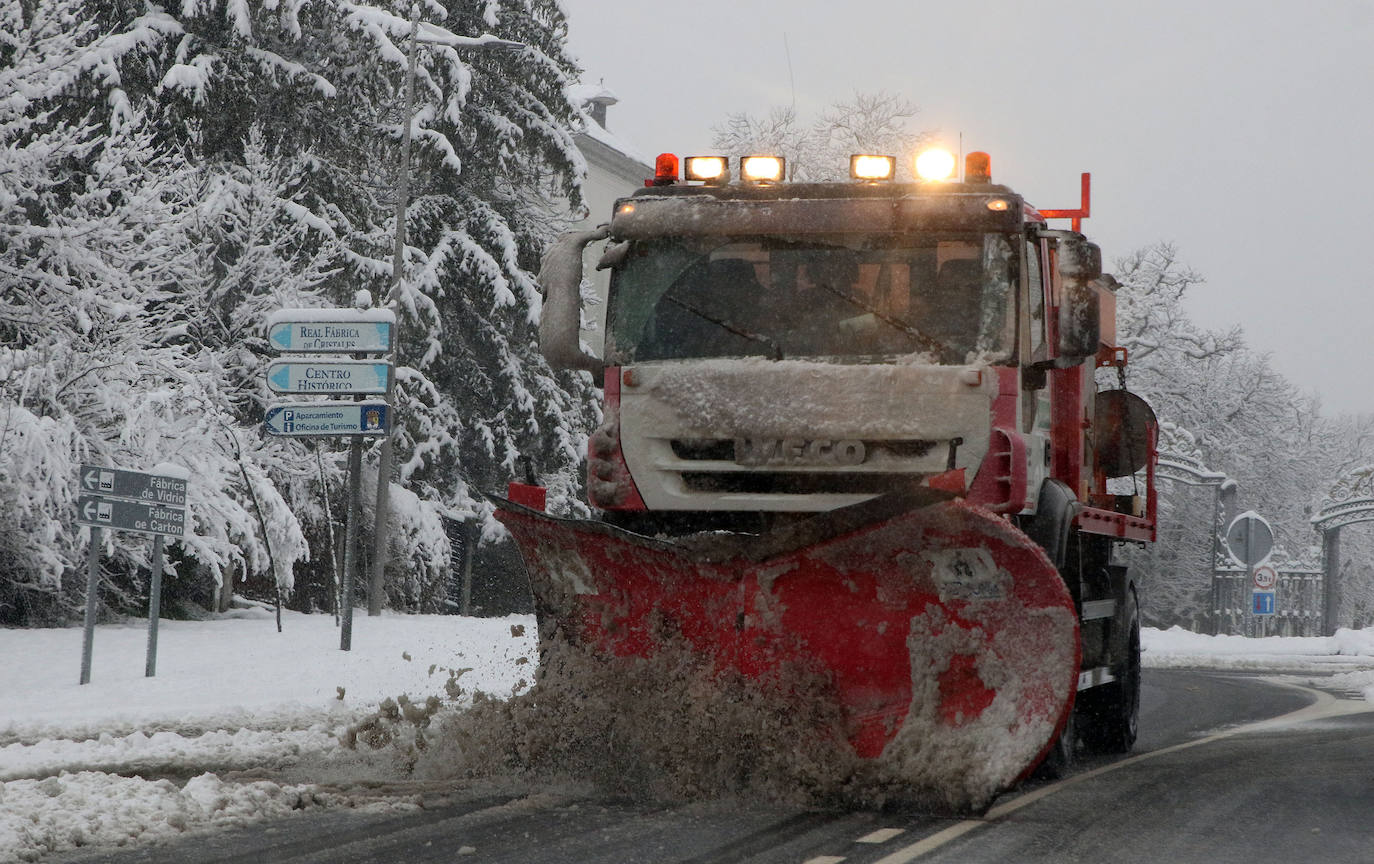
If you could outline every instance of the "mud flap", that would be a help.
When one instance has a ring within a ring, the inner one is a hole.
[[[689,655],[725,677],[746,679],[783,697],[832,700],[841,729],[830,733],[855,756],[855,782],[883,796],[931,802],[956,809],[979,809],[1033,768],[1051,747],[1071,710],[1079,662],[1078,624],[1071,597],[1043,550],[1003,518],[965,501],[927,492],[827,513],[785,532],[756,537],[714,533],[669,539],[641,537],[599,522],[559,519],[500,500],[498,516],[514,535],[529,570],[545,651],[567,644],[615,663],[637,663],[667,652]]]

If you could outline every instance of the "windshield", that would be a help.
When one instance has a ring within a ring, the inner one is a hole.
[[[919,353],[939,363],[966,363],[976,356],[994,360],[1006,357],[1012,348],[1011,307],[1015,274],[1012,246],[1005,235],[989,234],[914,239],[908,236],[819,238],[739,237],[668,237],[637,241],[612,279],[608,326],[608,352],[612,363],[705,357],[764,356],[776,359],[818,356],[876,358]]]

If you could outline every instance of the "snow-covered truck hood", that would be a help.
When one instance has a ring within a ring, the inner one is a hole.
[[[954,468],[964,468],[970,481],[988,448],[990,404],[996,392],[996,375],[987,367],[910,364],[852,365],[804,360],[714,359],[637,365],[627,370],[620,397],[620,436],[627,465],[649,510],[824,510],[872,498],[885,476],[936,474]],[[801,492],[795,482],[771,488],[762,473],[794,480],[800,475],[825,475]]]

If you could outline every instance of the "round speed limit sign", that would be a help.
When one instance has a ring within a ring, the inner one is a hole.
[[[1265,565],[1258,568],[1254,571],[1253,581],[1256,588],[1262,590],[1271,590],[1275,588],[1279,576],[1273,567]]]

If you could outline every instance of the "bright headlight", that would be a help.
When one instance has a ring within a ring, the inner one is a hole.
[[[779,182],[783,179],[784,171],[784,158],[775,156],[749,156],[742,158],[740,167],[742,179],[751,182]]]
[[[728,175],[728,163],[726,157],[716,156],[693,156],[685,158],[685,178],[690,181],[714,182],[724,180]]]
[[[931,181],[945,180],[950,178],[954,173],[956,162],[955,157],[947,151],[940,149],[931,149],[922,152],[917,156],[915,165],[917,176],[924,180]]]
[[[895,175],[895,157],[864,154],[851,155],[850,171],[852,179],[873,181],[892,179]]]

